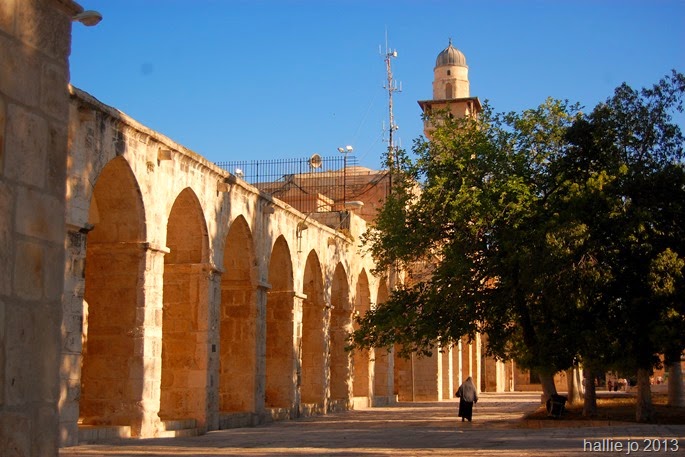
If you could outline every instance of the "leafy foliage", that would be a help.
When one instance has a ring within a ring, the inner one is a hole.
[[[410,272],[402,285],[382,304],[359,320],[359,329],[353,333],[353,344],[360,347],[400,347],[403,352],[417,351],[428,354],[436,347],[479,332],[488,333],[488,353],[501,359],[514,358],[524,367],[550,373],[570,367],[575,359],[584,358],[594,364],[652,368],[658,352],[680,353],[685,345],[683,287],[685,175],[683,169],[683,136],[670,117],[675,109],[682,112],[683,75],[674,72],[652,88],[636,91],[624,84],[616,89],[614,96],[585,116],[576,105],[549,99],[537,108],[518,113],[495,114],[487,104],[478,118],[455,119],[441,112],[431,116],[430,140],[419,138],[414,144],[415,161],[401,154],[392,194],[363,240],[383,272],[389,268]]]

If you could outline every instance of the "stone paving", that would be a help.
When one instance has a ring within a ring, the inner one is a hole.
[[[685,456],[685,425],[644,425],[600,422],[582,423],[559,420],[523,421],[521,416],[535,409],[539,403],[540,393],[485,394],[474,408],[474,422],[463,422],[458,418],[456,401],[417,403],[401,403],[397,406],[345,412],[292,421],[279,422],[257,427],[214,431],[198,437],[163,439],[133,440],[108,444],[86,445],[61,449],[59,457],[104,456],[108,457],[169,456],[331,456],[339,457],[358,456],[532,456],[570,456],[591,454],[652,456],[657,455]]]

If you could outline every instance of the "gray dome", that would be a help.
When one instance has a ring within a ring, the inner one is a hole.
[[[448,47],[443,50],[437,57],[435,67],[446,66],[460,66],[467,67],[466,60],[464,54],[453,46],[450,40]]]

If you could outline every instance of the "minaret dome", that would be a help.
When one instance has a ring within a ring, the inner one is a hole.
[[[451,38],[447,47],[439,53],[436,59],[436,64],[434,69],[433,96],[433,100],[445,100],[470,97],[468,74],[468,68],[464,54],[452,45]]]
[[[449,46],[438,54],[435,67],[446,66],[460,66],[467,67],[466,63],[466,59],[463,53],[453,46],[450,39]]]

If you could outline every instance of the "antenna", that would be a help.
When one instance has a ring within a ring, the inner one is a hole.
[[[394,143],[394,132],[399,127],[395,124],[393,110],[393,92],[401,92],[401,83],[398,89],[397,83],[393,78],[391,62],[392,58],[397,58],[398,55],[397,50],[388,48],[388,35],[386,27],[385,35],[386,43],[386,47],[384,59],[386,65],[387,83],[382,87],[388,91],[388,105],[389,115],[388,138],[388,161],[389,169],[396,165],[396,151]]]

